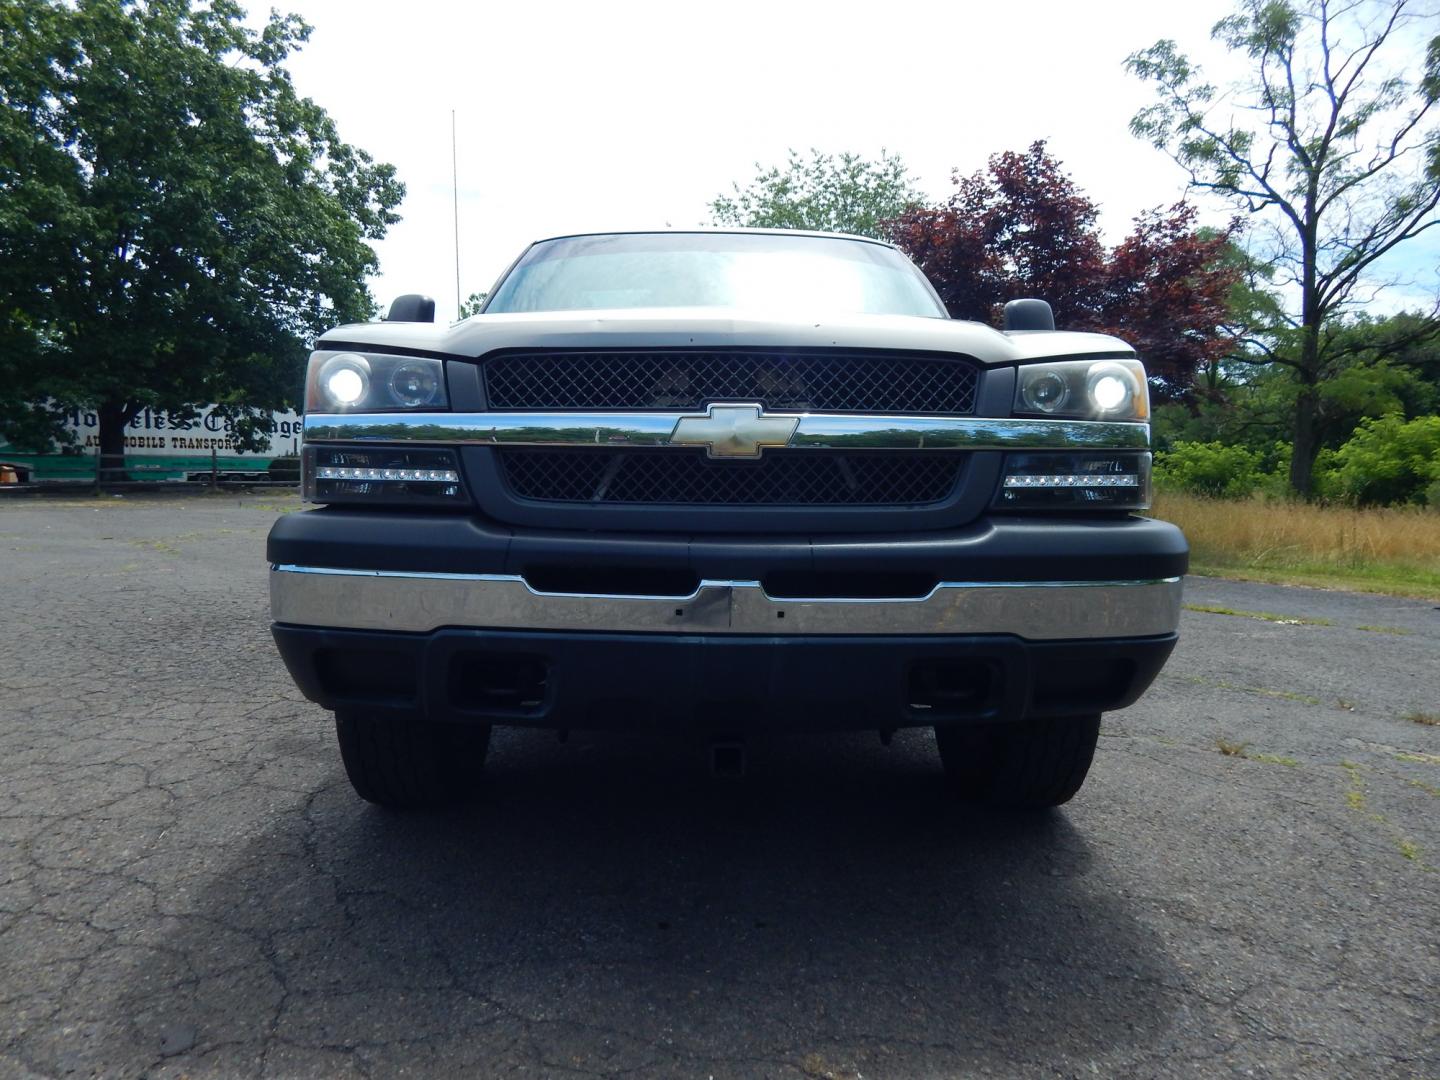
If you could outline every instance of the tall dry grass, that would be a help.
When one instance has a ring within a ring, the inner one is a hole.
[[[1198,568],[1293,572],[1300,576],[1322,576],[1332,573],[1350,580],[1416,584],[1418,593],[1431,594],[1440,587],[1440,510],[1419,508],[1354,509],[1257,498],[1242,500],[1214,499],[1172,492],[1157,492],[1153,515],[1180,526],[1190,542],[1193,564]]]

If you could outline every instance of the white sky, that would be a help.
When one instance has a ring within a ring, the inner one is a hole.
[[[1163,37],[1175,38],[1191,56],[1225,65],[1207,46],[1210,26],[1233,8],[1229,0],[972,3],[899,0],[866,3],[727,0],[723,3],[537,0],[500,3],[373,0],[274,0],[314,25],[312,41],[289,63],[298,88],[331,112],[344,139],[395,165],[408,190],[399,222],[377,248],[382,269],[371,285],[382,307],[402,291],[434,295],[439,320],[454,317],[456,300],[451,183],[451,109],[455,109],[459,150],[460,285],[463,295],[487,288],[530,240],[569,232],[704,224],[712,197],[784,158],[788,148],[901,154],[927,196],[946,198],[952,169],[973,173],[991,154],[1045,139],[1083,190],[1099,203],[1108,238],[1123,236],[1134,213],[1181,198],[1185,176],[1165,155],[1130,135],[1127,122],[1151,91],[1123,70],[1123,58]],[[1223,221],[1229,212],[1212,203],[1208,217]]]

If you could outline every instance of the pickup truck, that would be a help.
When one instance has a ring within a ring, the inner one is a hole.
[[[1002,330],[952,318],[924,275],[895,247],[862,237],[763,230],[696,230],[563,236],[533,243],[498,281],[481,313],[448,327],[434,323],[434,301],[402,296],[384,321],[338,327],[321,337],[307,367],[302,455],[303,495],[316,508],[279,517],[268,538],[274,641],[300,690],[334,714],[342,760],[358,795],[392,808],[431,805],[461,797],[477,779],[494,725],[685,734],[709,742],[717,769],[738,769],[747,737],[773,732],[932,729],[946,778],[960,798],[1019,808],[1054,807],[1077,793],[1091,764],[1102,713],[1134,703],[1174,649],[1188,549],[1179,530],[1151,518],[1147,375],[1131,347],[1112,336],[1056,331],[1048,303],[1012,301]]]

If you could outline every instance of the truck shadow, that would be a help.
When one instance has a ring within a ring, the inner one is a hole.
[[[338,777],[196,898],[198,917],[180,922],[165,949],[195,968],[216,952],[214,926],[234,928],[232,952],[252,955],[247,974],[179,981],[160,1012],[151,996],[133,1000],[137,1026],[180,1015],[197,1031],[195,1056],[222,1044],[257,1047],[268,1070],[339,1070],[351,1052],[381,1075],[407,1064],[423,1072],[554,1070],[759,1073],[913,1075],[1019,1063],[1123,1059],[1170,1024],[1180,981],[1155,934],[1140,922],[1066,812],[1023,818],[965,809],[948,796],[928,737],[902,733],[889,751],[858,737],[764,743],[743,784],[716,783],[704,775],[696,748],[648,740],[579,737],[564,747],[536,733],[498,735],[484,794],[468,806],[444,813],[396,815],[361,804]]]

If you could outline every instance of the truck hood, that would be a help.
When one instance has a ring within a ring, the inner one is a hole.
[[[477,315],[449,327],[425,323],[383,322],[344,325],[323,334],[316,346],[323,349],[375,347],[475,359],[495,350],[517,348],[619,349],[636,348],[849,348],[962,354],[988,365],[1055,357],[1134,356],[1133,349],[1120,339],[1100,334],[1054,331],[1000,332],[978,322],[905,316],[860,315],[814,319],[784,318],[769,312],[705,308],[600,310]]]

